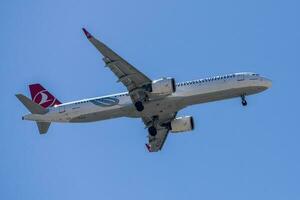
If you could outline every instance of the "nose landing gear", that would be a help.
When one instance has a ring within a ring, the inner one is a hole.
[[[245,96],[245,94],[243,94],[242,96],[241,94],[242,104],[243,106],[247,106],[247,102]]]

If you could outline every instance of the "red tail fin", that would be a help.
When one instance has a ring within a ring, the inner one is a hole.
[[[42,86],[39,84],[30,84],[29,87],[31,95],[33,101],[38,104],[45,108],[52,107],[52,106],[61,104],[61,102],[57,99],[48,91]]]

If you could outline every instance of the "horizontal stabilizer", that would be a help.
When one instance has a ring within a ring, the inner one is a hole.
[[[44,134],[47,133],[48,130],[51,123],[49,122],[37,122],[37,124],[39,131],[40,134]]]
[[[47,110],[38,104],[34,102],[27,97],[22,94],[16,94],[16,96],[30,112],[34,114],[43,114],[47,113]]]

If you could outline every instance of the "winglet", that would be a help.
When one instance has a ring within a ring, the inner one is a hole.
[[[93,37],[85,28],[82,28],[83,31],[87,38],[89,39]]]
[[[151,145],[149,144],[145,144],[149,152],[152,152],[151,147]]]

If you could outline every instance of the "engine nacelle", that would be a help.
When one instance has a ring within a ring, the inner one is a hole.
[[[178,117],[171,121],[171,129],[170,131],[174,133],[189,131],[193,130],[194,128],[194,121],[192,116],[185,116],[183,117]]]
[[[166,96],[171,94],[175,92],[176,91],[176,87],[175,80],[174,78],[160,78],[162,79],[155,80],[152,82],[151,93],[155,95],[166,95]]]

